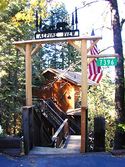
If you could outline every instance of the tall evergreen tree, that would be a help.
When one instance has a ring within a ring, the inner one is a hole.
[[[19,133],[19,131],[17,132],[17,127],[16,123],[17,115],[20,112],[21,106],[26,105],[24,104],[25,98],[25,83],[24,79],[25,77],[24,55],[20,55],[22,54],[16,50],[12,44],[13,41],[24,40],[33,38],[34,34],[33,29],[34,31],[34,10],[37,6],[36,7],[37,3],[33,4],[34,3],[27,4],[27,0],[22,0],[20,4],[19,0],[14,1],[12,0],[13,1],[8,1],[8,3],[3,10],[0,10],[0,37],[1,35],[0,42],[0,95],[0,115],[2,116],[1,123],[6,133],[10,134],[15,133]],[[46,0],[42,0],[38,7],[42,8],[45,4]],[[44,12],[45,14],[46,7],[44,7]],[[33,2],[37,2],[39,0],[37,0]],[[21,130],[21,126],[20,124],[20,128]],[[0,4],[1,6],[1,1]]]
[[[115,91],[116,89],[115,98],[116,107],[117,117],[117,124],[121,123],[125,123],[125,103],[124,96],[125,98],[124,89],[124,65],[123,48],[122,43],[121,30],[121,26],[119,13],[117,0],[106,0],[110,2],[111,6],[112,13],[113,15],[112,23],[113,29],[114,47],[115,52],[119,55],[118,58],[118,63],[116,67],[115,66],[116,72],[116,86]],[[120,132],[119,129],[117,129],[115,139],[115,143],[114,147],[115,149],[119,149],[123,148],[124,145],[125,147],[125,134],[122,133],[124,132]]]

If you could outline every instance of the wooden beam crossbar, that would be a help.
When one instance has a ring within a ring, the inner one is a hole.
[[[75,43],[74,41],[70,40],[68,40],[68,43],[71,45],[77,50],[81,53],[81,51],[80,47],[76,44]],[[87,49],[87,53],[96,45],[99,40],[98,38],[97,40],[95,40],[92,44],[91,42],[91,46]]]
[[[99,40],[100,39],[97,39],[95,40],[91,43],[89,48],[87,49],[87,53],[96,45]]]
[[[32,50],[31,55],[32,56],[36,53],[38,52],[36,51],[40,50],[38,49],[42,47],[42,43],[36,44],[36,47]]]
[[[79,46],[74,43],[76,42],[69,40],[68,39],[68,43],[72,46],[79,52],[81,53],[81,50]]]
[[[32,57],[39,49],[40,47],[41,49],[42,45],[41,43],[37,44],[36,44],[35,48],[32,50],[31,55]],[[24,55],[26,55],[26,51],[24,50],[23,46],[21,46],[18,44],[15,45],[18,50],[20,50],[20,52]]]
[[[17,45],[15,45],[18,50],[20,50],[20,52],[24,55],[26,55],[26,53],[23,47],[20,46],[16,44]]]
[[[118,54],[99,54],[97,55],[87,55],[87,58],[100,58],[113,57],[118,57]]]
[[[48,39],[50,38],[46,39],[48,38],[43,39],[35,40],[37,39],[32,40],[22,41],[17,41],[13,42],[14,45],[19,44],[17,45],[23,44],[24,45],[29,43],[30,44],[36,44],[43,43],[41,44],[49,43],[64,42],[72,40],[73,41],[89,40],[94,40],[94,41],[98,39],[98,40],[103,38],[95,36],[84,36],[82,37],[72,37],[58,38],[54,38]]]

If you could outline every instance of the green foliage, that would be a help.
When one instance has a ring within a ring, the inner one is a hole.
[[[125,132],[125,124],[119,123],[118,126],[119,131],[124,132]]]
[[[88,95],[89,117],[89,122],[88,129],[90,137],[90,138],[93,138],[94,124],[94,117],[98,116],[102,116],[105,118],[106,122],[106,150],[110,151],[113,147],[113,144],[115,132],[116,125],[115,122],[116,117],[115,112],[114,93],[115,95],[115,85],[113,81],[107,75],[103,74],[103,79],[99,85],[93,86],[89,88]],[[89,149],[91,150],[93,149],[93,140],[91,139],[91,143],[89,147],[92,147],[92,148]],[[107,69],[106,72],[107,74]]]
[[[33,57],[32,70],[32,75],[33,79],[32,82],[33,86],[37,87],[41,87],[45,80],[42,74],[43,70],[44,70],[46,65],[44,60],[43,59],[44,53],[43,49],[39,49],[41,50]]]
[[[7,7],[8,3],[9,0],[1,0],[0,3],[0,11],[2,11]]]
[[[31,2],[30,0],[30,8],[27,4],[27,0],[17,0],[15,1],[8,1],[8,4],[0,14],[0,37],[1,35],[0,42],[0,108],[1,124],[5,134],[20,134],[21,132],[21,115],[20,111],[22,106],[25,105],[25,66],[24,61],[25,63],[24,57],[20,52],[16,50],[12,44],[13,41],[23,40],[33,38],[34,22],[35,17],[33,16],[35,7],[32,0]],[[41,4],[45,5],[45,1],[44,0],[40,2],[41,7],[45,7]],[[44,13],[46,9],[47,8],[44,8]],[[30,17],[32,17],[31,21]],[[30,14],[31,11],[31,16]]]

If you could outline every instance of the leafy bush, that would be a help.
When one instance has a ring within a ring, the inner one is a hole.
[[[89,151],[93,151],[94,144],[94,140],[93,136],[94,132],[94,117],[98,116],[102,116],[105,118],[106,122],[105,139],[105,143],[106,151],[110,151],[113,148],[115,131],[116,126],[115,119],[116,118],[115,111],[115,105],[114,101],[115,93],[115,85],[113,81],[108,77],[105,75],[103,79],[100,84],[100,85],[93,86],[89,88],[88,95],[88,107],[89,105],[88,116],[89,119],[88,124],[88,129],[89,139],[88,146]]]

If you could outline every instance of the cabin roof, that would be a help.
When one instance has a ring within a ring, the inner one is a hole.
[[[59,78],[65,79],[66,80],[73,84],[78,85],[76,86],[81,86],[81,72],[67,71],[68,70],[57,69],[50,68],[46,69],[44,72],[43,70],[43,74],[47,73],[48,72],[55,74],[55,76],[57,76]],[[89,79],[88,80],[88,85],[96,85],[97,83]]]

